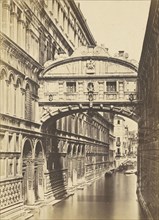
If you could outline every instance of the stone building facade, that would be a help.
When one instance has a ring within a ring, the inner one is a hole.
[[[45,203],[52,202],[54,199],[63,197],[77,186],[92,180],[99,174],[109,167],[109,129],[113,130],[113,125],[98,114],[88,114],[79,113],[59,119],[43,130],[41,128],[39,108],[39,82],[38,75],[43,69],[46,62],[55,59],[61,54],[71,55],[75,48],[84,45],[95,45],[96,43],[86,23],[81,11],[77,6],[74,1],[42,0],[0,0],[0,39],[1,45],[0,60],[0,170],[0,178],[1,202],[0,213],[4,220],[10,216],[14,219],[23,212],[25,205],[35,205],[41,201]],[[112,134],[110,139],[114,140]]]
[[[125,142],[126,137],[125,120],[124,118],[118,115],[115,115],[114,120],[114,128],[115,144],[115,149],[116,157],[121,157],[125,155],[126,153],[127,148],[126,147],[126,140]]]
[[[140,104],[139,109],[140,118],[139,125],[139,135],[138,164],[138,196],[141,203],[149,219],[158,219],[159,217],[159,166],[158,162],[159,158],[159,68],[158,64],[159,56],[159,1],[157,0],[155,1],[151,1],[150,11],[145,35],[139,68],[139,79],[138,83],[139,103]]]

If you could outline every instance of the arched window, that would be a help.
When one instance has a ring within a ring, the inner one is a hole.
[[[13,75],[12,73],[9,77],[8,86],[8,95],[7,99],[8,103],[8,111],[9,115],[14,115],[15,112],[14,111],[15,107],[14,109],[15,103],[15,94],[14,79]]]
[[[23,152],[23,159],[30,158],[32,158],[32,149],[31,144],[29,140],[26,140],[24,145]]]
[[[27,120],[31,120],[32,109],[31,94],[30,86],[28,84],[26,85],[25,98],[25,119]]]
[[[21,87],[21,83],[20,79],[18,79],[16,84],[16,88],[15,101],[15,115],[20,118],[22,115],[22,111],[21,106],[22,98]]]
[[[38,142],[36,146],[35,153],[35,157],[38,158],[42,158],[43,156],[42,147],[40,142]]]
[[[71,144],[68,145],[67,154],[69,154],[70,155],[72,150],[71,145]]]
[[[77,154],[80,155],[81,151],[81,146],[79,145],[77,150]]]
[[[75,133],[78,134],[78,117],[76,115],[75,122]]]
[[[0,74],[0,111],[1,113],[5,113],[6,107],[6,92],[5,94],[6,90],[6,84],[5,79],[6,75],[6,71],[3,69]]]
[[[76,155],[76,149],[77,151],[76,146],[77,145],[74,145],[73,150],[73,155]]]
[[[82,148],[82,155],[86,154],[85,153],[85,145],[83,145]]]

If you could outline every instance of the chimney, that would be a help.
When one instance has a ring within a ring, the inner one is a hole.
[[[124,51],[118,51],[119,56],[122,57],[123,57],[124,53]]]

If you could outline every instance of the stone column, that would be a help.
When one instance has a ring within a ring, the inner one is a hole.
[[[78,84],[78,92],[79,100],[83,100],[84,99],[83,94],[84,96],[83,89],[84,91],[83,85],[83,81],[79,81]]]
[[[9,82],[10,81],[6,80],[6,112],[8,115],[9,111],[9,106],[8,102],[9,102],[8,98],[9,92]]]
[[[61,81],[59,83],[59,99],[64,99],[64,98],[63,95],[64,97],[63,91],[64,93],[64,83],[65,82]]]
[[[23,47],[23,22],[20,18],[20,20],[18,20],[17,25],[17,33],[18,31],[17,38],[17,42],[20,47]]]
[[[119,87],[119,99],[123,99],[124,97],[124,86],[123,82],[118,82],[119,84],[118,83]]]
[[[13,82],[11,82],[11,115],[15,115],[15,84],[14,86]]]
[[[26,20],[24,17],[23,26],[23,36],[22,43],[22,47],[25,51],[26,47]]]
[[[17,88],[17,91],[16,104],[17,102],[16,107],[16,114],[20,119],[21,115],[21,107],[22,97],[20,87]]]
[[[5,0],[7,1],[3,1],[2,4],[2,12],[1,10],[2,16],[2,31],[8,36],[10,36],[10,0]]]
[[[17,95],[17,85],[14,84],[14,97],[13,110],[13,115],[18,117],[17,110],[18,109],[17,100],[19,97]]]
[[[21,95],[22,93],[21,102],[21,111],[20,116],[23,120],[25,117],[25,89],[21,88]]]
[[[26,30],[26,49],[29,54],[31,54],[31,48],[32,44],[31,39],[31,35],[30,24]]]
[[[104,82],[102,81],[98,81],[99,87],[99,100],[103,100],[104,98]]]
[[[11,12],[11,31],[10,35],[13,40],[13,41],[17,42],[17,7],[15,6],[16,7],[14,12]]]
[[[39,113],[38,100],[36,98],[35,103],[35,122],[38,122],[40,118]]]
[[[54,12],[54,17],[56,20],[57,21],[58,14],[57,16],[58,10],[58,5],[57,1],[54,1],[54,10],[53,14]]]
[[[2,7],[2,0],[0,0],[0,13],[1,11],[0,16],[0,31],[2,31],[2,16],[3,18],[2,12],[3,8]]]
[[[1,113],[5,113],[4,110],[4,102],[5,98],[4,93],[4,87],[5,87],[4,83],[5,83],[3,79],[3,74],[1,79],[0,77],[0,111]]]
[[[32,159],[28,159],[27,164],[27,204],[31,204],[31,205],[35,203],[35,199],[34,188],[34,163]]]
[[[73,167],[72,171],[73,179],[73,185],[76,186],[77,184],[77,165],[78,161],[76,157],[74,157],[73,160]]]
[[[39,198],[43,200],[44,198],[44,184],[43,169],[43,161],[40,161],[40,164],[38,164],[38,194]]]
[[[35,101],[34,97],[31,97],[31,99],[32,105],[31,103],[32,109],[32,116],[31,117],[32,121],[35,121]]]
[[[73,177],[72,172],[73,172],[72,165],[72,159],[70,156],[68,159],[68,187],[72,187],[73,183],[72,182]]]

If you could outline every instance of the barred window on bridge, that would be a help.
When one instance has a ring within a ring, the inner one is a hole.
[[[67,92],[72,93],[76,92],[76,82],[66,82]]]
[[[107,91],[110,92],[116,92],[117,88],[116,90],[116,82],[106,82],[107,87]]]

